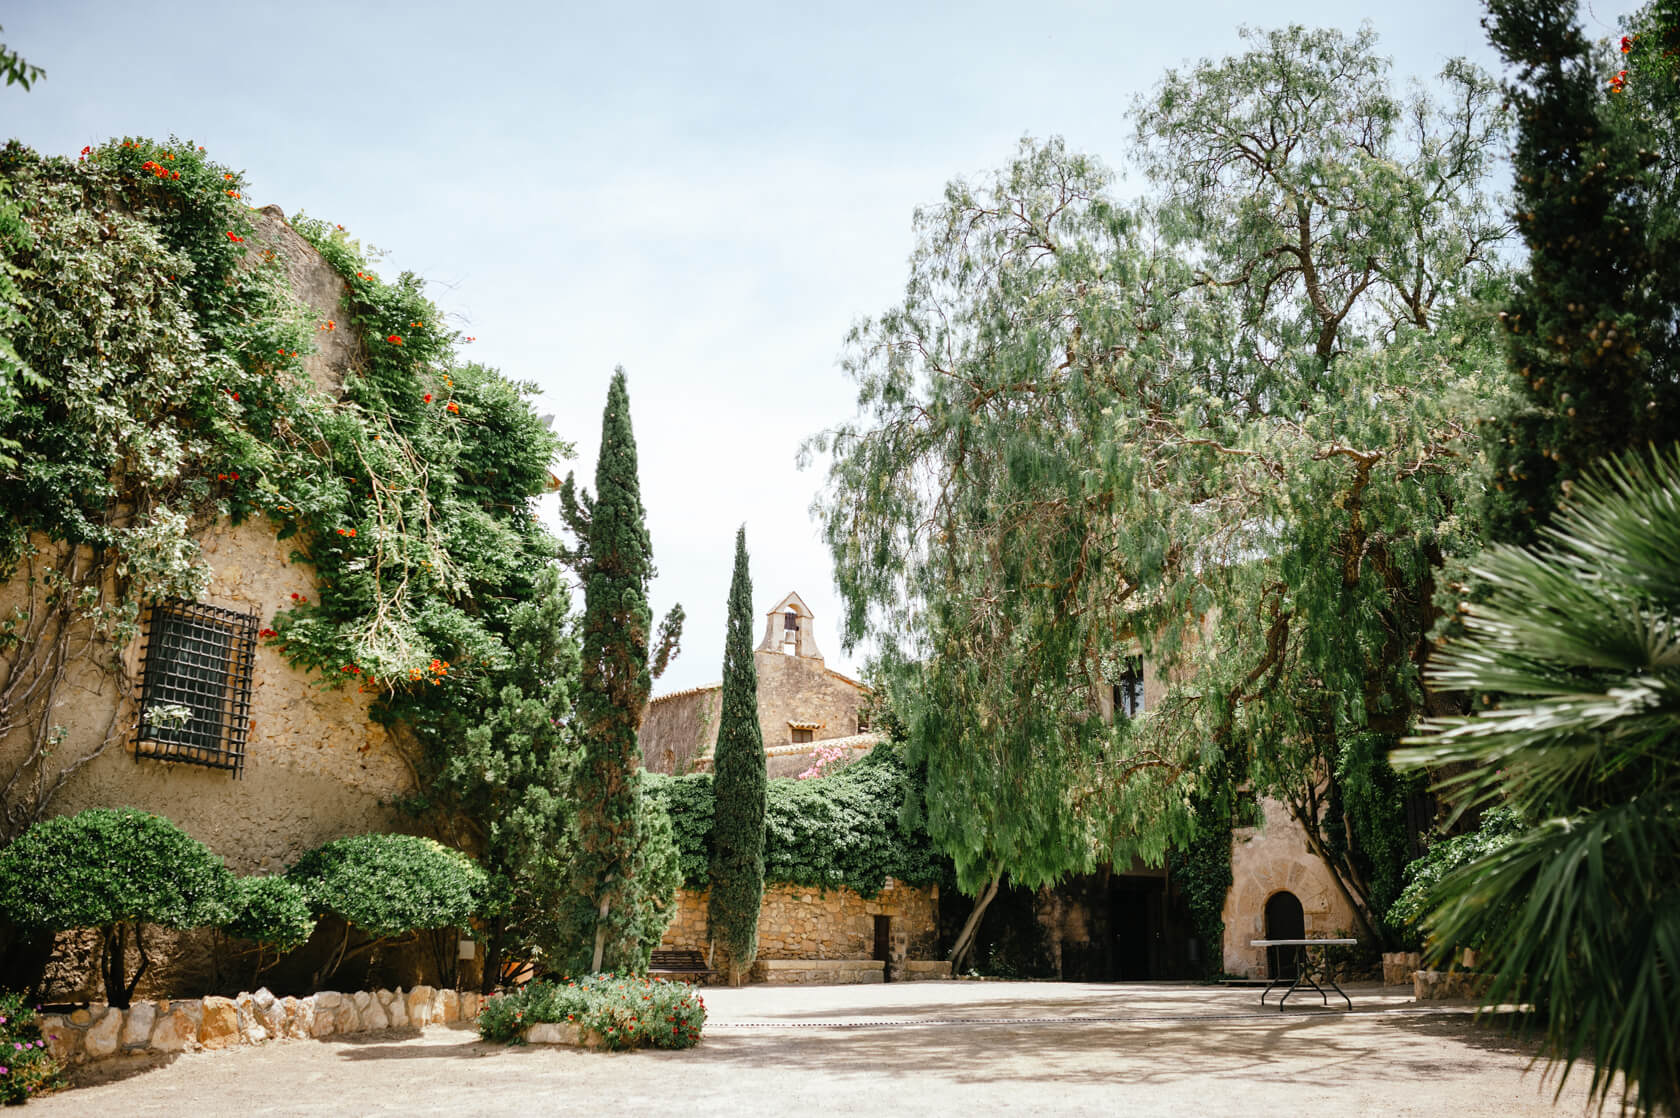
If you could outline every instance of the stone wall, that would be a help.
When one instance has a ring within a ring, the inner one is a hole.
[[[402,741],[368,720],[370,694],[318,687],[319,676],[292,669],[272,647],[256,649],[243,773],[137,756],[134,747],[142,640],[119,650],[122,673],[107,668],[113,649],[96,643],[74,656],[47,723],[63,727],[66,736],[55,752],[60,764],[98,754],[72,774],[48,807],[48,814],[68,814],[92,807],[131,806],[166,817],[218,854],[238,873],[279,873],[314,846],[343,835],[403,829],[411,824],[387,805],[414,790],[414,774]],[[269,523],[257,517],[238,526],[219,520],[195,537],[210,578],[202,602],[257,616],[261,627],[297,597],[317,598],[312,568],[290,562],[298,540],[278,541]],[[344,283],[272,206],[255,215],[254,241],[278,254],[305,317],[340,320]],[[317,351],[306,358],[307,373],[318,389],[335,395],[346,371],[365,359],[355,330],[340,329],[316,332]],[[158,951],[140,994],[203,988],[200,978],[180,975],[176,958]],[[0,742],[0,784],[32,749],[34,725]],[[0,584],[0,617],[30,600],[27,569]],[[35,572],[70,558],[42,537]],[[67,979],[71,991],[97,985],[90,971]]]
[[[1287,890],[1301,902],[1307,937],[1352,935],[1357,923],[1352,909],[1323,862],[1308,850],[1305,835],[1280,802],[1262,798],[1263,826],[1235,829],[1232,839],[1232,883],[1222,914],[1225,926],[1223,954],[1225,972],[1246,977],[1266,977],[1265,949],[1251,946],[1252,939],[1266,938],[1265,907],[1271,896]]]
[[[800,886],[778,885],[767,887],[758,925],[758,955],[761,960],[873,960],[875,950],[875,916],[891,916],[891,962],[895,970],[905,960],[935,960],[938,946],[937,886],[909,886],[890,878],[877,898],[866,898],[846,889],[819,890]],[[665,949],[707,950],[706,925],[707,892],[684,889],[678,892],[677,913],[660,946]]]
[[[792,744],[792,722],[810,723],[814,740],[848,737],[859,732],[859,709],[868,692],[860,683],[826,668],[821,659],[770,652],[754,652],[758,683],[759,714],[765,748]]]
[[[324,991],[303,998],[277,997],[265,989],[231,998],[220,997],[186,1000],[135,1001],[127,1011],[98,1003],[65,1014],[43,1013],[39,1021],[52,1053],[66,1064],[77,1064],[116,1056],[220,1049],[284,1039],[316,1038],[394,1028],[414,1028],[476,1019],[483,1002],[479,994],[417,986],[409,990],[377,990],[346,994]]]

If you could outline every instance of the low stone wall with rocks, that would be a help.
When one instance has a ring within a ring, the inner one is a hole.
[[[305,997],[277,997],[265,988],[231,998],[214,996],[187,1000],[135,1001],[127,1011],[99,1003],[64,1014],[43,1014],[39,1021],[52,1053],[68,1065],[116,1056],[221,1049],[280,1039],[306,1039],[403,1027],[422,1027],[476,1019],[483,1002],[479,994],[417,986],[409,990],[360,991],[352,994],[324,991]]]
[[[1485,993],[1493,980],[1491,975],[1465,971],[1440,971],[1419,969],[1413,974],[1413,996],[1416,1001],[1438,1000],[1480,999]]]
[[[1409,986],[1413,984],[1413,975],[1421,966],[1421,954],[1416,952],[1382,953],[1382,965],[1383,983],[1387,986]]]
[[[878,984],[886,981],[886,965],[880,961],[865,959],[758,959],[751,969],[751,981],[774,985],[803,985]]]
[[[766,889],[758,924],[758,959],[763,960],[832,960],[871,961],[875,955],[876,917],[890,917],[889,961],[895,981],[908,960],[933,960],[937,954],[937,886],[910,886],[889,877],[879,895],[869,899],[847,889],[821,890],[803,886],[773,885]],[[659,947],[663,949],[707,950],[706,925],[707,892],[684,889],[677,893],[677,914]]]

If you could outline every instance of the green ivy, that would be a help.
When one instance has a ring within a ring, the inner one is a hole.
[[[766,811],[765,883],[849,889],[863,896],[877,896],[889,876],[912,885],[950,883],[949,862],[934,849],[922,828],[906,829],[899,821],[906,796],[914,793],[913,775],[897,749],[879,746],[866,757],[832,775],[808,780],[777,779],[769,781]],[[710,774],[671,776],[644,775],[646,795],[669,814],[675,834],[683,884],[701,890],[708,886],[714,801]]]

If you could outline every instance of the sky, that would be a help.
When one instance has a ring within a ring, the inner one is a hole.
[[[674,3],[304,3],[0,0],[1,40],[48,73],[30,92],[0,88],[0,131],[46,153],[69,154],[112,137],[188,138],[248,177],[247,200],[331,220],[385,253],[380,273],[418,272],[441,311],[474,342],[463,353],[541,387],[541,409],[578,449],[570,468],[591,488],[601,412],[614,366],[626,368],[657,575],[650,594],[657,615],[680,601],[687,615],[682,654],[654,687],[657,694],[719,679],[735,528],[745,523],[758,614],[796,589],[811,608],[828,667],[859,675],[866,650],[842,651],[831,561],[809,508],[824,479],[823,464],[797,469],[800,441],[853,415],[856,393],[837,363],[850,324],[893,306],[907,277],[915,207],[936,203],[952,177],[977,177],[1007,162],[1022,136],[1056,136],[1120,169],[1131,131],[1127,110],[1170,69],[1238,50],[1240,25],[1374,26],[1397,82],[1430,78],[1454,55],[1499,72],[1470,0],[1120,3],[1035,2],[786,4]],[[1608,36],[1622,7],[1584,9],[1588,32]]]

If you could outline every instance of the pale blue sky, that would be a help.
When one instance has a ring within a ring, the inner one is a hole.
[[[1430,77],[1453,54],[1495,67],[1473,2],[1118,3],[756,5],[690,2],[634,5],[371,3],[294,4],[0,0],[4,40],[49,74],[31,93],[0,89],[0,133],[54,154],[123,134],[189,138],[249,177],[248,200],[326,218],[387,251],[383,274],[411,268],[429,279],[433,298],[476,343],[467,354],[541,386],[558,430],[579,443],[578,474],[591,480],[600,411],[613,365],[626,366],[656,560],[655,609],[681,600],[690,617],[683,651],[656,692],[717,679],[735,526],[746,522],[758,611],[796,588],[811,606],[830,666],[853,673],[862,665],[840,653],[830,561],[806,510],[823,475],[794,469],[800,438],[850,414],[854,395],[835,364],[848,325],[891,304],[904,282],[914,207],[937,200],[945,181],[1001,165],[1022,135],[1063,135],[1071,147],[1120,163],[1129,131],[1126,109],[1170,67],[1235,49],[1239,24],[1374,25],[1399,77]],[[1599,6],[1587,22],[1608,35],[1621,6]]]

